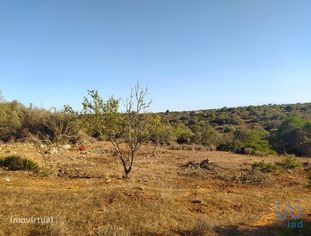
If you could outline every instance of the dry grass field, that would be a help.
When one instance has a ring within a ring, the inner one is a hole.
[[[0,168],[0,235],[122,235],[276,235],[310,235],[311,207],[311,191],[306,187],[307,181],[301,168],[290,170],[281,170],[276,173],[251,172],[252,163],[263,160],[270,162],[280,161],[280,157],[273,156],[265,157],[257,157],[227,153],[189,150],[170,150],[164,147],[158,151],[156,159],[150,156],[152,147],[144,146],[136,160],[130,179],[122,179],[122,168],[108,143],[96,142],[91,145],[86,154],[74,149],[51,154],[40,154],[34,145],[22,143],[1,144],[0,157],[17,154],[35,161],[45,170],[37,175],[21,171],[13,172]],[[283,207],[287,204],[299,205],[303,210],[304,230],[288,230],[286,223],[279,221],[277,214],[277,203]],[[12,224],[11,219],[16,217],[53,217],[53,224]],[[199,162],[206,159],[211,160],[207,168],[197,168],[188,161]],[[306,158],[299,158],[299,162],[311,162]]]

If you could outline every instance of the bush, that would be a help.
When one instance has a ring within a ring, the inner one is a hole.
[[[19,135],[20,130],[22,126],[22,121],[25,110],[25,107],[21,104],[16,101],[9,102],[5,102],[0,100],[0,140],[4,141],[15,140]]]
[[[218,146],[218,150],[225,151],[231,151],[236,153],[254,155],[262,156],[275,153],[271,149],[269,143],[266,139],[267,135],[269,134],[265,131],[261,130],[249,130],[239,129],[234,132],[232,138],[231,136],[231,140],[229,135],[226,135],[226,139],[222,144]]]
[[[16,171],[20,170],[36,172],[39,170],[39,167],[34,161],[22,158],[19,156],[8,156],[1,160],[0,161],[0,167],[4,167],[8,169],[9,170]]]
[[[261,162],[256,162],[252,164],[252,169],[255,170],[256,170],[256,169],[261,171],[262,172],[268,173],[275,172],[277,170],[277,166],[271,163],[263,162],[265,161],[259,161]]]
[[[55,143],[57,144],[76,143],[79,138],[80,125],[78,117],[74,112],[71,107],[65,105],[64,110],[57,112],[51,112],[41,109],[31,109],[27,111],[23,124],[23,130],[27,130],[31,134],[38,138],[41,141],[47,144]]]
[[[176,142],[179,144],[190,144],[191,142],[191,138],[194,134],[192,132],[187,126],[182,123],[178,123],[175,128],[174,131],[174,135],[176,138]]]
[[[276,164],[276,165],[281,167],[285,169],[293,169],[297,167],[301,166],[300,162],[298,161],[294,158],[290,156],[286,156],[288,157],[284,157],[282,161],[277,163]]]
[[[272,134],[271,138],[271,142],[274,148],[280,153],[284,153],[295,154],[301,156],[311,156],[311,122],[296,117],[292,117],[284,121],[279,129]]]

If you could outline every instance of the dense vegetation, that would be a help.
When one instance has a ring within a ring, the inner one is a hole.
[[[227,108],[186,112],[173,112],[167,111],[161,114],[162,119],[170,123],[173,127],[178,128],[178,132],[175,133],[177,142],[180,143],[210,145],[216,146],[218,150],[222,150],[248,154],[265,155],[277,152],[281,154],[293,154],[303,156],[311,156],[311,144],[310,140],[311,136],[311,103],[304,104],[282,105],[270,105]]]
[[[273,153],[288,154],[293,154],[301,156],[311,156],[311,103],[306,104],[253,106],[233,108],[227,108],[186,112],[174,112],[166,111],[165,113],[151,114],[145,113],[141,115],[150,117],[149,129],[153,129],[152,135],[146,140],[154,144],[199,144],[214,149],[261,156]],[[2,99],[0,103],[0,140],[6,142],[12,140],[31,140],[43,143],[56,143],[60,144],[76,142],[86,135],[107,140],[105,129],[110,127],[101,127],[100,116],[96,116],[96,113],[74,112],[68,105],[61,111],[50,111],[31,106],[27,107],[16,101],[8,102]]]

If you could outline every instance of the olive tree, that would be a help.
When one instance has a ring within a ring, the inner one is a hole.
[[[153,149],[151,155],[152,157],[156,157],[156,151],[158,146],[160,145],[160,147],[165,144],[167,144],[174,140],[173,131],[173,129],[171,125],[167,123],[162,122],[161,116],[159,115],[154,115],[151,120],[149,124],[150,134],[151,134],[150,139],[153,145]]]
[[[143,144],[150,140],[152,133],[150,127],[151,119],[151,115],[147,113],[147,109],[150,107],[151,101],[147,100],[148,90],[140,87],[138,82],[134,89],[132,89],[129,97],[125,100],[124,107],[124,111],[120,112],[120,100],[111,97],[106,101],[104,101],[96,90],[89,91],[89,98],[85,98],[83,105],[84,115],[88,116],[89,122],[96,126],[100,130],[98,130],[113,146],[122,164],[124,171],[124,177],[128,178],[133,166],[137,153]]]

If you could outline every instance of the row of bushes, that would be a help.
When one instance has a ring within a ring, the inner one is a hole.
[[[263,161],[253,163],[252,168],[255,169],[262,171],[260,172],[270,173],[275,172],[280,168],[288,170],[290,170],[301,166],[301,163],[292,157],[290,156],[286,156],[288,157],[283,157],[281,161],[274,164]]]
[[[0,102],[0,140],[5,141],[15,140],[38,139],[43,142],[54,143],[61,143],[76,142],[81,125],[77,115],[69,106],[65,106],[62,111],[49,111],[45,109],[33,108],[32,106],[26,107],[16,101],[11,102]]]

